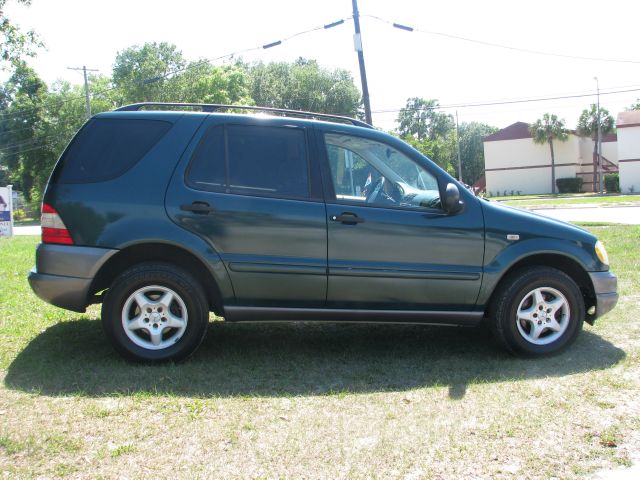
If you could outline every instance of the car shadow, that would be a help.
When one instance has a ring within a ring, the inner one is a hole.
[[[562,376],[611,367],[626,357],[624,351],[585,329],[571,348],[557,356],[533,360],[515,358],[501,351],[485,328],[449,328],[407,325],[337,324],[238,324],[219,322],[211,323],[206,339],[192,358],[179,364],[139,365],[126,362],[111,348],[103,334],[99,320],[76,320],[56,324],[35,337],[17,356],[10,365],[4,381],[8,388],[48,395],[70,395],[103,396],[149,392],[191,396],[271,396],[314,395],[405,390],[439,385],[448,386],[450,399],[463,398],[468,385],[477,382],[493,382]]]

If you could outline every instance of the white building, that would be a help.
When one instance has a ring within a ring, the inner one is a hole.
[[[617,118],[618,146],[618,153],[620,173],[620,186],[621,192],[640,192],[640,111],[629,111],[620,113]]]
[[[496,195],[501,195],[505,193],[535,194],[552,192],[551,157],[548,143],[542,144],[534,143],[529,132],[529,124],[522,122],[517,122],[483,139],[484,141],[486,191]],[[583,191],[593,191],[594,175],[597,189],[599,183],[594,158],[594,141],[571,132],[567,141],[563,142],[557,140],[553,142],[555,161],[555,179],[579,176],[583,178]],[[603,174],[618,172],[618,151],[615,134],[604,136],[602,144]],[[634,158],[640,158],[639,152]],[[640,169],[640,163],[636,167]]]

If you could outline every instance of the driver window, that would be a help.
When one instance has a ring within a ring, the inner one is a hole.
[[[441,205],[437,181],[434,176],[404,154],[385,144],[368,139],[341,134],[325,134],[325,142],[336,196],[336,200],[358,204],[389,207],[440,209]]]

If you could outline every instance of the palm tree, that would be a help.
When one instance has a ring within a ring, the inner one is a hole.
[[[591,104],[590,109],[585,109],[579,117],[577,129],[579,134],[584,136],[588,136],[594,140],[593,167],[593,190],[595,193],[598,184],[597,173],[597,144],[598,120],[599,120],[601,133],[602,136],[612,132],[614,127],[614,120],[607,109],[600,107],[600,120],[598,116],[597,104]]]
[[[559,120],[555,114],[545,113],[542,118],[537,120],[534,124],[530,125],[529,131],[535,144],[541,144],[548,143],[550,148],[551,158],[551,171],[552,193],[555,194],[556,187],[555,182],[555,159],[553,145],[553,140],[566,141],[568,138],[568,133],[566,129],[564,120]]]

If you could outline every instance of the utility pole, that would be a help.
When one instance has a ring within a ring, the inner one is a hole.
[[[601,159],[602,154],[601,149],[602,149],[601,138],[601,122],[600,105],[600,101],[599,84],[598,77],[593,77],[596,81],[597,89],[597,142],[596,146],[597,152],[597,157],[599,184],[599,193],[603,194],[602,157]]]
[[[355,29],[354,42],[355,49],[358,54],[360,72],[363,95],[363,100],[365,111],[365,118],[367,123],[373,125],[371,111],[368,88],[364,59],[361,34],[360,29],[359,14],[357,4],[357,0],[352,0],[354,25]]]
[[[99,71],[96,69],[87,69],[85,65],[81,68],[67,67],[69,70],[73,70],[77,71],[82,70],[84,78],[85,95],[86,105],[86,111],[87,119],[91,117],[90,99],[88,82],[87,71]]]
[[[456,138],[457,146],[458,168],[458,179],[461,183],[462,181],[462,170],[461,159],[460,146],[459,131],[458,116],[458,112],[456,109]]]

